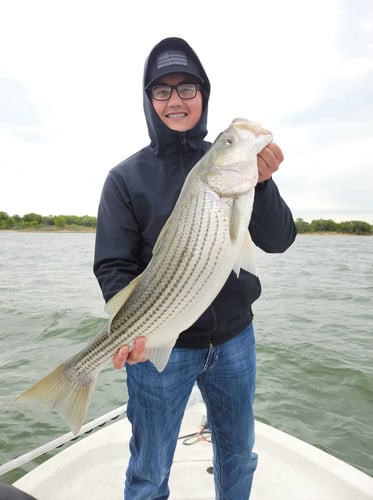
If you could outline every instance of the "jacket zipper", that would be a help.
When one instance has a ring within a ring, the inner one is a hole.
[[[217,329],[217,316],[214,307],[211,305],[210,307],[212,319],[212,323],[213,323],[212,327],[212,331],[210,339],[210,347],[213,347],[213,336]]]
[[[188,146],[187,141],[185,135],[185,133],[183,132],[181,133],[180,142],[181,144],[184,150],[184,151],[188,151]]]
[[[183,151],[180,154],[180,161],[182,169],[183,174],[184,176],[184,180],[186,179],[187,175],[184,165],[184,159],[183,152],[189,151],[188,150],[188,145],[187,140],[185,136],[185,133],[181,133],[180,136],[180,143],[182,147]]]

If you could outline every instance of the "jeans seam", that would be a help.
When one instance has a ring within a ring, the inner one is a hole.
[[[215,470],[213,470],[214,476],[214,482],[218,489],[218,497],[215,499],[218,500],[221,498],[221,493],[223,490],[222,480],[222,476],[221,469],[222,471],[221,454],[220,447],[217,442],[215,438],[214,429],[214,423],[211,419],[211,413],[210,406],[208,397],[204,386],[202,382],[198,384],[207,408],[208,421],[210,428],[212,437],[214,442],[215,454],[214,458],[218,464],[218,476],[219,480],[217,482],[216,479]]]

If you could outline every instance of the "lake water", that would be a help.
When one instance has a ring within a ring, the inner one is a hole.
[[[258,263],[263,289],[262,296],[254,305],[258,358],[256,418],[321,448],[373,476],[373,237],[354,236],[300,235],[293,246],[283,255],[271,255],[258,251]],[[92,272],[94,233],[30,233],[0,232],[0,465],[68,431],[63,421],[49,410],[24,406],[14,402],[17,395],[87,343],[106,322],[101,293]],[[123,404],[126,396],[124,374],[109,367],[102,372],[86,422]],[[26,466],[1,477],[0,481],[12,482],[30,468]]]

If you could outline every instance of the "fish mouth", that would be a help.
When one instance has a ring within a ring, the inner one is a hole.
[[[263,128],[262,127],[260,123],[250,121],[244,118],[235,118],[232,123],[232,124],[235,128],[240,129],[251,132],[252,133],[256,136],[263,135],[271,135],[271,133],[267,130]]]

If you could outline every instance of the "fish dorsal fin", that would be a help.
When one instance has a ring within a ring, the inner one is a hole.
[[[241,268],[250,273],[257,275],[257,267],[256,263],[255,246],[248,231],[245,236],[237,259],[234,265],[233,269],[237,276],[238,277]]]
[[[169,222],[170,218],[168,218],[166,222],[160,232],[153,248],[152,254],[155,255],[160,251],[167,232],[168,226],[170,225]]]
[[[105,307],[105,313],[106,311],[109,315],[111,321],[116,315],[121,308],[127,301],[137,287],[141,278],[141,274],[135,278],[124,288],[111,298]]]
[[[173,339],[173,340],[166,344],[157,347],[145,348],[144,354],[146,358],[150,360],[154,365],[159,372],[163,371],[167,364],[172,350],[175,344],[176,340],[177,339]]]

